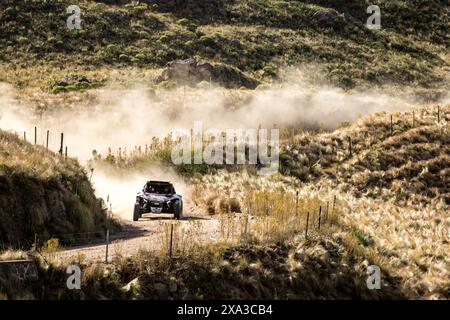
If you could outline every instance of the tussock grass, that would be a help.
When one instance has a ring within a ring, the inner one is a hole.
[[[331,179],[343,191],[352,190],[356,195],[383,198],[393,197],[403,204],[410,203],[423,204],[442,201],[449,205],[449,178],[448,173],[450,148],[448,126],[450,109],[450,105],[440,105],[440,123],[437,123],[437,104],[417,108],[408,112],[391,114],[383,112],[364,118],[354,125],[340,129],[332,133],[315,134],[307,133],[296,136],[294,140],[287,143],[281,157],[281,169],[284,174],[295,176],[306,182],[319,180],[323,178]],[[393,120],[392,135],[390,129],[390,118],[392,114]],[[415,115],[415,121],[413,126],[413,110]],[[351,153],[349,139],[351,139]]]

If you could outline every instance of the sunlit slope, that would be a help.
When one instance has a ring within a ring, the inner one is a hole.
[[[304,181],[316,181],[320,179],[329,179],[343,190],[352,192],[358,196],[367,196],[373,198],[394,198],[403,204],[427,204],[440,201],[450,206],[450,139],[448,129],[450,105],[431,105],[404,112],[392,113],[380,112],[364,118],[353,125],[339,129],[335,132],[316,135],[312,134],[303,134],[295,137],[294,142],[289,142],[282,154],[282,171],[288,175],[293,175]]]

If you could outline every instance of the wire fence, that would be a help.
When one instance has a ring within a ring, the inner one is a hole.
[[[290,199],[284,198],[285,204],[277,208],[273,206],[271,195],[260,194],[254,195],[254,202],[249,204],[247,208],[239,213],[222,213],[213,218],[189,218],[181,221],[171,220],[156,220],[150,229],[139,226],[139,222],[134,225],[127,225],[118,230],[109,229],[93,232],[71,233],[57,233],[49,234],[44,237],[35,235],[34,240],[23,244],[16,249],[34,250],[47,259],[58,257],[71,258],[86,255],[92,261],[111,263],[112,258],[123,255],[122,247],[126,245],[125,252],[126,256],[136,254],[140,248],[160,253],[169,257],[182,256],[196,251],[200,246],[217,242],[233,244],[240,244],[253,243],[256,238],[258,242],[276,241],[288,235],[303,235],[306,241],[317,234],[326,232],[326,225],[336,224],[336,196],[327,201],[303,203],[297,192],[292,195]],[[10,245],[7,249],[13,249]]]

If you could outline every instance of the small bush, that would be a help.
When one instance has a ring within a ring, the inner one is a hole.
[[[56,238],[52,238],[47,241],[42,249],[45,253],[50,254],[57,252],[60,248],[59,239]]]
[[[59,86],[54,86],[51,91],[52,94],[58,94],[62,92],[66,92],[69,91],[65,88],[67,87]]]
[[[188,26],[190,23],[189,19],[185,18],[184,18],[177,20],[177,22],[176,23],[183,26]]]
[[[130,57],[129,56],[125,54],[121,54],[119,57],[119,60],[124,62],[128,62],[130,61]]]
[[[372,237],[370,235],[366,234],[362,231],[358,229],[354,229],[352,232],[352,235],[356,238],[358,239],[359,243],[366,247],[368,246],[372,246],[374,245],[374,241]]]
[[[211,38],[207,36],[201,36],[200,39],[200,41],[203,45],[211,47],[215,45],[215,43],[214,39]]]
[[[271,77],[274,78],[278,75],[277,74],[274,67],[270,66],[265,66],[263,69],[263,76],[267,77]]]
[[[177,85],[178,84],[174,81],[170,80],[166,80],[161,82],[157,85],[158,88],[163,89],[172,89],[176,87]]]

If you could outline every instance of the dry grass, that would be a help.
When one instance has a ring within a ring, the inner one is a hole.
[[[60,174],[70,175],[79,174],[82,170],[78,163],[71,158],[67,159],[58,156],[54,153],[41,146],[35,146],[24,141],[22,137],[19,133],[8,133],[4,131],[0,131],[0,161],[1,165],[0,169],[3,174],[10,168],[14,168],[14,170],[37,178],[48,179]]]
[[[28,258],[27,257],[26,252],[18,250],[7,249],[9,250],[0,251],[0,261],[16,260],[20,260]]]
[[[436,298],[449,297],[445,289],[449,285],[450,271],[450,259],[448,255],[450,249],[448,229],[450,231],[450,218],[448,214],[448,207],[440,205],[423,207],[418,209],[396,205],[393,201],[388,202],[377,200],[363,199],[357,199],[347,193],[345,197],[348,206],[340,217],[340,223],[346,227],[359,229],[372,238],[374,253],[383,264],[390,274],[399,276],[406,287],[418,297],[429,298]]]
[[[211,191],[213,186],[220,188],[217,194],[232,194],[243,202],[244,213],[250,212],[249,216],[245,215],[239,219],[230,219],[228,215],[223,215],[223,234],[239,235],[239,243],[249,240],[272,243],[304,230],[305,212],[316,212],[320,204],[326,212],[326,199],[330,204],[330,213],[333,196],[337,195],[338,208],[326,225],[322,225],[322,231],[318,235],[332,234],[339,230],[344,230],[344,240],[348,249],[355,255],[363,257],[380,266],[388,274],[400,279],[405,290],[411,296],[430,299],[447,297],[450,271],[450,260],[448,254],[450,250],[448,231],[450,227],[450,219],[447,205],[441,201],[417,207],[412,204],[406,207],[398,204],[392,195],[384,194],[385,198],[389,200],[356,197],[350,192],[336,192],[333,182],[321,183],[319,187],[309,185],[297,187],[294,180],[289,185],[289,178],[283,183],[272,180],[267,189],[284,191],[260,191],[247,193],[241,189],[240,179],[262,190],[268,179],[249,177],[245,174],[223,172],[217,175],[203,177],[206,190]],[[299,190],[299,215],[295,215],[295,190]],[[317,214],[315,221],[310,227],[317,236]],[[247,230],[247,235],[242,234],[242,230]]]
[[[440,123],[437,123],[437,105],[416,108],[408,112],[392,114],[381,112],[362,119],[352,126],[343,128],[331,133],[316,134],[308,133],[296,136],[294,140],[287,143],[282,156],[282,171],[286,174],[293,175],[306,182],[327,178],[335,182],[336,187],[343,191],[351,191],[358,196],[388,199],[393,197],[403,206],[426,204],[443,201],[448,205],[450,200],[450,177],[448,171],[450,160],[450,140],[448,128],[450,117],[450,105],[440,105]],[[390,118],[391,114],[393,119],[392,135],[390,131]],[[414,128],[412,111],[415,115]],[[351,154],[349,140],[351,140]]]
[[[316,190],[301,188],[297,180],[279,175],[269,177],[251,175],[244,172],[237,172],[231,173],[221,170],[217,174],[205,175],[194,180],[193,202],[198,205],[198,209],[210,214],[213,212],[219,214],[221,235],[223,239],[237,243],[267,243],[282,242],[299,233],[304,233],[306,225],[307,213],[310,213],[309,228],[310,234],[317,232],[319,221],[319,210],[321,214],[321,227],[324,232],[328,223],[335,223],[340,211],[340,201],[333,207],[333,196],[326,198],[320,197]],[[229,203],[230,201],[241,210],[230,210],[230,206],[220,205]]]

